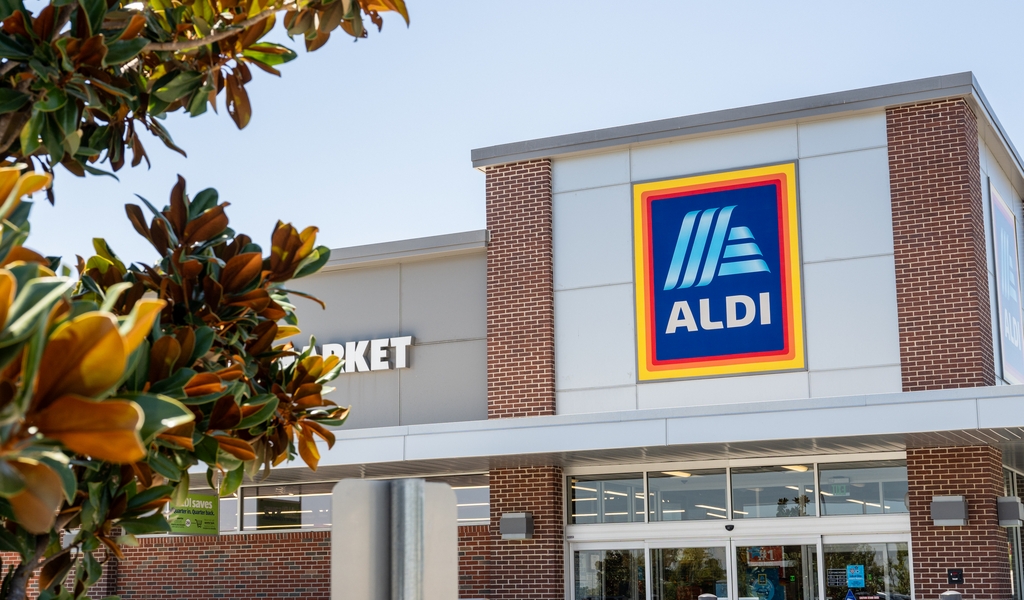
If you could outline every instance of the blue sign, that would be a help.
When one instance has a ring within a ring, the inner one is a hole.
[[[847,588],[865,588],[865,571],[863,565],[847,565]],[[848,596],[852,594],[852,591],[849,591]]]
[[[802,317],[796,225],[795,166],[779,166],[635,185],[634,192],[637,286],[639,376],[641,380],[804,368]]]
[[[848,590],[848,592],[845,598],[845,600],[857,600],[857,599],[852,590]]]
[[[1016,229],[1014,216],[994,188],[990,185],[993,222],[993,237],[995,244],[995,258],[997,293],[998,320],[1003,371],[1003,378],[1011,384],[1024,384],[1024,344],[1022,344],[1021,317],[1022,313]]]

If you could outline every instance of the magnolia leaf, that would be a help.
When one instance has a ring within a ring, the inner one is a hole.
[[[244,50],[242,54],[247,57],[252,58],[267,65],[275,66],[289,62],[297,58],[297,54],[292,50],[282,45],[268,42],[263,42],[254,44]]]
[[[25,482],[19,471],[10,463],[4,460],[0,462],[0,497],[9,498],[23,491],[25,487]]]
[[[66,455],[54,452],[48,456],[40,457],[39,460],[50,467],[61,478],[65,499],[69,504],[73,503],[77,489],[77,480],[74,472],[68,463]],[[62,458],[64,462],[50,456],[56,455]]]
[[[166,102],[173,102],[190,94],[196,89],[202,85],[205,75],[199,72],[182,72],[169,82],[154,92],[155,97]]]
[[[189,492],[190,478],[187,471],[183,471],[179,482],[174,488],[171,499],[172,506],[181,506],[185,501]]]
[[[251,282],[260,274],[263,262],[262,257],[259,253],[244,253],[231,258],[222,270],[219,279],[220,283],[227,294],[236,293],[248,287]]]
[[[105,0],[78,0],[79,5],[81,6],[84,14],[91,34],[98,34],[101,28],[103,19],[107,10],[107,6]]]
[[[40,136],[45,120],[45,113],[34,109],[28,122],[24,125],[20,134],[20,141],[23,154],[27,155],[32,153],[40,147]]]
[[[150,453],[146,464],[154,471],[171,481],[177,481],[181,478],[182,470],[178,468],[174,461],[158,451],[155,451]]]
[[[120,65],[133,59],[149,42],[147,38],[142,37],[124,41],[118,41],[108,44],[108,51],[102,62],[104,66],[111,66]]]
[[[306,429],[302,429],[298,431],[296,443],[300,456],[310,469],[316,471],[320,458],[320,454],[315,441],[310,430]]]
[[[257,396],[241,407],[243,417],[236,427],[238,429],[248,429],[265,422],[276,412],[280,400],[274,394],[266,394]]]
[[[31,58],[31,50],[26,48],[9,35],[0,33],[0,58],[4,58],[9,60],[24,61]]]
[[[151,394],[127,394],[123,396],[138,405],[142,410],[144,418],[139,434],[144,444],[148,444],[159,434],[165,431],[194,421],[195,416],[186,406],[175,400],[168,397]]]
[[[48,408],[38,413],[31,419],[31,423],[45,436],[59,441],[74,452],[102,460],[120,464],[132,463],[144,459],[147,453],[138,433],[145,416],[140,406],[131,401],[115,400],[95,402],[74,395],[65,395],[51,403]]]
[[[120,325],[119,330],[124,339],[126,352],[131,353],[138,347],[150,332],[161,311],[167,304],[164,300],[146,298],[138,301],[133,308],[127,319]]]
[[[325,246],[317,246],[300,264],[293,277],[295,279],[301,278],[318,272],[326,264],[330,258],[330,249]]]
[[[253,460],[255,457],[255,451],[249,443],[243,440],[226,436],[212,436],[218,443],[221,450],[243,461]]]
[[[8,314],[15,299],[16,281],[12,273],[7,269],[0,269],[0,328],[7,323]]]
[[[127,503],[127,511],[139,513],[144,513],[157,508],[161,508],[168,500],[176,486],[163,485],[149,488],[133,496]]]
[[[17,523],[23,528],[31,533],[38,534],[48,533],[53,528],[56,518],[56,512],[65,497],[60,478],[51,468],[41,463],[21,458],[19,461],[10,463],[22,476],[25,486],[22,492],[9,498]]]
[[[227,496],[233,494],[240,486],[243,480],[244,472],[244,465],[236,468],[228,472],[221,482],[219,489],[219,496]]]
[[[129,282],[119,282],[107,288],[105,296],[102,303],[98,309],[104,312],[110,312],[114,309],[121,295],[127,290],[132,288],[133,284]]]
[[[165,532],[171,531],[170,525],[161,513],[157,513],[150,516],[133,519],[122,519],[117,524],[128,534],[138,535],[150,533]]]
[[[67,394],[76,394],[88,397],[94,396],[109,389],[118,382],[126,367],[127,355],[125,342],[118,330],[116,319],[109,313],[92,312],[80,316],[59,326],[51,336],[43,355],[39,370],[39,379],[36,392],[38,406],[43,409],[50,401]]]
[[[39,575],[39,590],[47,590],[56,584],[62,583],[74,564],[71,555],[71,548],[66,548],[56,555],[49,558],[47,563],[42,568]]]
[[[10,88],[2,88],[0,91],[0,114],[3,114],[16,111],[23,107],[31,99],[28,95]],[[0,38],[7,37],[0,34]]]

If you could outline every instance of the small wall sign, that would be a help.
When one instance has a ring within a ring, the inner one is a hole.
[[[964,570],[961,568],[951,568],[947,570],[947,579],[949,585],[953,585],[964,584]]]
[[[195,535],[219,535],[219,497],[215,494],[189,493],[183,503],[179,506],[171,505],[168,517],[172,533]]]

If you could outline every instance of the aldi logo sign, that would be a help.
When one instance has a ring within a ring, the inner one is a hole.
[[[773,166],[634,185],[634,243],[639,380],[652,380],[800,369],[805,367],[799,254],[795,164]]]

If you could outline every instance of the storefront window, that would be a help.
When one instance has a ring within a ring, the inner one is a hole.
[[[570,493],[570,524],[578,524],[644,522],[644,490],[642,473],[590,476],[577,476],[568,478]]]
[[[646,597],[644,551],[640,549],[628,549],[626,550],[583,550],[574,552],[575,593],[574,600],[642,600]]]
[[[850,594],[859,599],[910,600],[910,577],[908,547],[907,543],[864,543],[860,544],[827,544],[823,545],[826,577],[826,600],[845,600]]]
[[[648,474],[648,491],[650,499],[650,521],[677,521],[684,520],[727,519],[727,479],[725,469],[717,470],[685,471],[676,470],[672,471],[652,472]]]
[[[488,525],[490,521],[489,490],[489,477],[487,473],[482,474],[464,475],[437,477],[425,479],[429,482],[438,482],[448,484],[456,494],[458,526]]]
[[[238,493],[234,493],[229,496],[220,498],[219,501],[219,531],[222,533],[238,532]]]
[[[652,565],[652,600],[696,600],[702,594],[713,594],[719,598],[728,598],[728,586],[726,564],[726,549],[719,547],[704,548],[654,549],[650,550]]]
[[[756,598],[760,600],[817,600],[817,548],[813,545],[779,545],[777,546],[759,546],[737,547],[737,569],[739,597],[744,600]]]
[[[263,486],[243,488],[243,530],[277,530],[327,528],[331,527],[331,496],[334,483],[277,486]]]
[[[782,466],[748,467],[732,469],[733,502],[733,519],[781,517],[814,516],[816,512],[814,497],[814,470],[812,465],[788,465]]]
[[[819,488],[823,515],[879,514],[888,513],[907,513],[908,481],[906,461],[881,461],[819,465]]]

